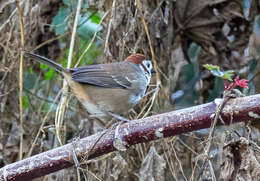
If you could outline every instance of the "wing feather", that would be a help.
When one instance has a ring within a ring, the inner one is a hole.
[[[124,63],[121,62],[119,63],[102,64],[85,66],[70,69],[72,76],[73,80],[77,81],[77,82],[89,84],[106,88],[122,88],[127,89],[132,86],[131,85],[131,80],[125,76],[123,76],[130,72],[129,71]]]

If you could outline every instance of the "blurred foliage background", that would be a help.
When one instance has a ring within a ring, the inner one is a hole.
[[[142,12],[137,9],[138,1],[130,0],[114,1],[96,0],[85,0],[82,4],[73,54],[72,67],[76,66],[121,61],[133,53],[142,53],[151,59],[152,55],[142,20],[147,23],[157,64],[159,69],[160,89],[156,96],[150,95],[143,99],[141,103],[124,116],[134,119],[210,102],[222,95],[224,89],[222,79],[216,78],[202,67],[206,63],[218,65],[224,70],[232,70],[241,77],[249,80],[249,89],[240,89],[244,94],[249,95],[260,93],[259,59],[260,41],[260,2],[256,0],[224,0],[220,1],[200,0],[191,0],[175,1],[167,0],[141,1]],[[82,166],[89,180],[196,180],[199,170],[195,163],[199,156],[203,151],[209,129],[205,129],[171,138],[144,144],[139,144],[123,153],[113,153],[103,158],[91,162]],[[19,18],[15,2],[11,0],[0,1],[0,130],[0,167],[16,161],[18,157],[19,147],[19,93],[18,78],[20,46],[20,35]],[[24,73],[23,89],[24,147],[24,158],[50,149],[56,146],[54,123],[56,110],[62,85],[62,77],[46,65],[34,63],[26,58],[23,65]],[[77,5],[77,0],[49,0],[43,1],[30,0],[21,2],[25,33],[25,49],[52,59],[66,66],[67,62],[72,29]],[[70,98],[67,106],[62,131],[63,140],[65,144],[74,137],[91,135],[102,128],[95,121],[87,119],[83,109],[74,96],[69,94]],[[211,151],[216,177],[221,177],[223,159],[223,145],[229,141],[247,133],[247,125],[241,123],[236,125],[219,127],[214,138],[214,144]],[[71,168],[46,176],[51,180],[76,180],[76,171]],[[259,124],[253,123],[251,135],[253,141],[259,142]],[[158,82],[154,76],[149,90],[153,90]],[[203,179],[212,179],[210,175],[203,175]]]

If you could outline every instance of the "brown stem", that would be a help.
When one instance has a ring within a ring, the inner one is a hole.
[[[213,102],[209,103],[184,109],[161,114],[138,120],[131,121],[120,126],[119,131],[120,136],[124,142],[126,142],[129,146],[144,142],[155,140],[160,138],[172,136],[197,130],[210,127],[213,120],[216,109],[216,104]],[[48,151],[8,165],[0,169],[0,180],[27,180],[35,178],[69,167],[73,165],[73,151],[71,143]],[[234,99],[230,99],[225,105],[221,113],[221,117],[227,126],[231,121],[232,123],[239,122],[246,122],[250,120],[260,120],[260,94]],[[75,151],[79,159],[84,157],[87,153],[89,159],[97,157],[116,150],[113,146],[114,130],[109,129],[101,138],[99,137],[104,133],[98,133],[80,140],[74,145]],[[93,148],[93,145],[98,139],[101,139],[97,142]],[[221,125],[221,120],[217,122]],[[91,149],[91,153],[87,152]]]

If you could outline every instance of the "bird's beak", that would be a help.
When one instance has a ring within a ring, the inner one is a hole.
[[[152,67],[151,73],[156,73],[155,69],[153,68]]]

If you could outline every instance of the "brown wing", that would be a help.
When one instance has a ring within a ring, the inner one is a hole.
[[[125,62],[120,62],[118,63],[103,64],[84,66],[80,67],[71,69],[70,70],[72,74],[72,79],[75,81],[82,83],[90,84],[106,88],[121,88],[128,89],[131,85],[131,80],[125,78],[128,71],[126,65],[125,67]]]

